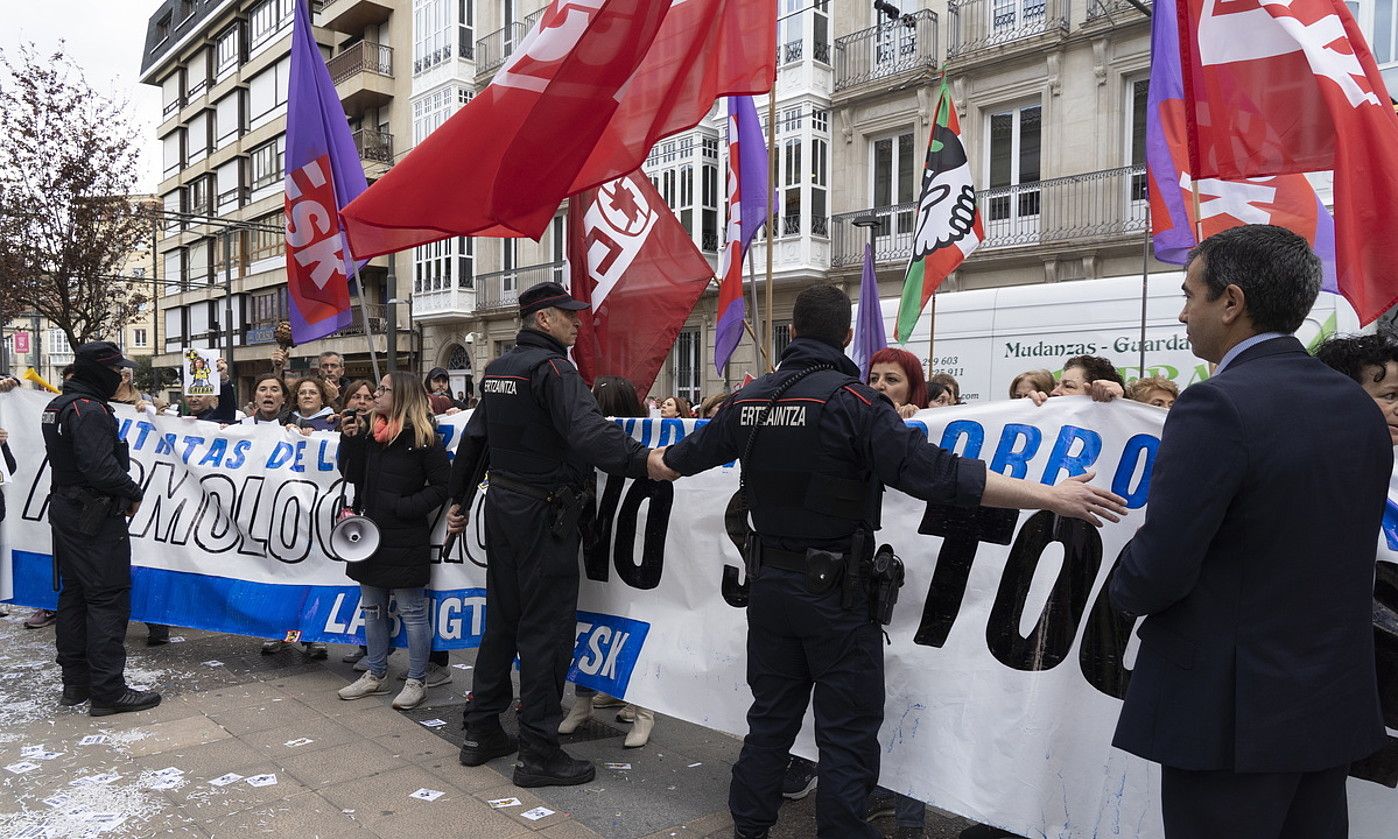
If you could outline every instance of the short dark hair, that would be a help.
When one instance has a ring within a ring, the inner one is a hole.
[[[1378,375],[1369,374],[1367,378],[1374,382],[1382,382],[1387,373],[1387,362],[1398,362],[1398,340],[1383,334],[1332,336],[1324,341],[1315,351],[1316,358],[1333,369],[1349,377],[1362,385],[1366,378],[1365,368],[1378,367]]]
[[[1087,381],[1104,380],[1112,381],[1124,387],[1126,383],[1111,361],[1103,357],[1087,355],[1080,355],[1068,359],[1064,364],[1064,371],[1075,367],[1083,370]]]
[[[647,412],[641,404],[640,398],[631,382],[624,377],[608,375],[596,377],[592,391],[603,414],[610,417],[640,417],[647,416]]]
[[[808,287],[797,296],[793,309],[792,324],[797,337],[817,340],[842,348],[850,328],[852,306],[849,296],[841,289],[831,284],[819,284]]]
[[[1285,228],[1273,225],[1244,225],[1219,232],[1207,238],[1189,253],[1189,262],[1203,256],[1203,280],[1210,300],[1217,299],[1230,284],[1243,290],[1247,313],[1258,332],[1274,331],[1290,334],[1298,329],[1313,306],[1321,284],[1321,262],[1304,238]]]

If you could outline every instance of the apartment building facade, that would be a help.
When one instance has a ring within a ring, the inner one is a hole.
[[[149,20],[140,81],[162,88],[163,113],[158,133],[163,149],[163,178],[157,191],[164,210],[156,245],[155,284],[161,291],[156,310],[156,366],[176,366],[185,347],[221,348],[230,353],[243,396],[255,375],[269,369],[275,327],[288,318],[283,226],[285,132],[294,0],[163,0]],[[408,85],[401,57],[410,52],[411,23],[407,0],[328,0],[312,3],[315,34],[344,107],[362,164],[371,181],[387,170],[395,158],[394,140],[409,129]],[[396,275],[411,268],[408,258],[400,256],[374,259],[361,270],[368,321],[378,353],[388,350],[388,311]],[[350,377],[369,376],[371,368],[364,311],[357,304],[350,328],[292,350],[294,370],[311,368],[322,350],[342,353]]]

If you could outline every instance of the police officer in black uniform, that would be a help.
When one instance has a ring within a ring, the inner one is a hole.
[[[124,680],[125,651],[124,640],[130,613],[131,551],[126,520],[138,510],[143,491],[128,474],[130,462],[127,444],[119,439],[115,417],[108,403],[121,381],[120,368],[133,366],[112,342],[91,342],[76,348],[74,373],[42,415],[42,427],[52,479],[49,512],[53,545],[62,584],[58,600],[56,643],[63,681],[61,704],[70,707],[91,699],[90,716],[145,710],[161,703],[159,692],[131,690]]]
[[[831,285],[804,289],[795,302],[789,345],[776,372],[754,381],[729,399],[710,423],[662,452],[665,465],[686,476],[741,458],[742,490],[756,530],[746,550],[749,579],[748,682],[755,698],[748,714],[749,730],[733,773],[729,803],[738,837],[765,837],[776,820],[788,751],[800,729],[813,686],[819,765],[817,808],[818,837],[834,839],[881,836],[865,819],[866,800],[879,777],[878,733],[884,709],[882,634],[870,611],[872,532],[879,527],[882,487],[887,483],[919,498],[948,505],[1046,509],[1099,524],[1097,515],[1114,521],[1125,510],[1121,498],[1085,484],[1092,474],[1050,488],[989,473],[981,461],[961,458],[927,442],[924,434],[905,425],[887,398],[858,380],[858,369],[842,350],[850,342],[851,303],[846,293]]]
[[[638,478],[648,476],[648,462],[659,470],[659,457],[626,435],[604,415],[565,351],[576,341],[583,302],[573,299],[558,283],[539,283],[519,295],[522,327],[514,348],[488,366],[482,382],[482,398],[466,427],[452,467],[449,529],[459,533],[466,523],[461,506],[484,475],[488,453],[489,477],[484,506],[488,557],[486,625],[475,663],[473,697],[463,713],[466,731],[459,761],[473,767],[520,750],[512,781],[519,787],[580,784],[594,779],[596,769],[589,761],[572,759],[558,744],[562,690],[575,646],[577,589],[579,578],[579,517],[596,484],[594,468]],[[505,733],[498,718],[514,698],[510,671],[517,652],[520,660],[519,744]]]

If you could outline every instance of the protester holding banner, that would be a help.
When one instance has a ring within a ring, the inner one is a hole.
[[[897,348],[885,347],[872,354],[869,364],[868,385],[886,396],[892,401],[900,416],[907,418],[928,406],[928,388],[921,361],[911,353]]]
[[[287,418],[287,425],[308,436],[312,431],[330,431],[336,428],[337,418],[331,405],[333,398],[325,380],[317,377],[303,377],[295,382],[291,389],[296,404]]]
[[[275,373],[267,373],[258,377],[254,385],[252,413],[241,421],[244,424],[259,424],[263,423],[286,424],[288,396],[286,385],[280,376]]]
[[[1179,387],[1171,380],[1162,376],[1139,378],[1131,383],[1127,388],[1127,397],[1133,401],[1139,402],[1168,410],[1172,407],[1179,396]]]
[[[1048,394],[1055,387],[1055,381],[1052,373],[1048,370],[1041,369],[1025,371],[1019,374],[1012,380],[1009,390],[1009,399],[1029,398],[1037,393]]]
[[[1149,487],[1150,501],[1144,524],[1125,548],[1110,581],[1111,602],[1127,616],[1147,616],[1113,745],[1161,765],[1161,803],[1167,839],[1237,836],[1330,839],[1348,835],[1346,779],[1349,767],[1386,743],[1377,685],[1372,621],[1376,545],[1393,467],[1392,437],[1373,399],[1351,380],[1310,357],[1294,335],[1318,295],[1322,265],[1303,238],[1278,226],[1249,224],[1212,235],[1191,253],[1181,319],[1195,355],[1218,366],[1211,377],[1188,388],[1168,414]]]
[[[661,418],[690,418],[693,414],[691,405],[685,398],[677,396],[669,396],[664,399],[660,406]]]
[[[407,635],[409,659],[406,683],[392,705],[398,709],[412,709],[423,702],[426,695],[425,678],[432,641],[425,588],[431,576],[431,514],[446,501],[450,467],[446,452],[436,433],[424,391],[413,374],[395,371],[382,377],[370,414],[345,417],[337,467],[355,490],[354,509],[372,521],[379,529],[380,545],[368,560],[347,564],[346,573],[360,584],[366,643],[366,670],[358,680],[337,692],[342,701],[387,693],[387,658],[391,644],[389,604],[392,598]]]
[[[874,532],[879,526],[884,482],[927,501],[953,505],[1045,509],[1097,525],[1125,513],[1123,498],[1089,485],[1090,472],[1052,487],[988,472],[983,461],[961,458],[930,443],[920,430],[905,425],[886,397],[858,381],[858,368],[843,350],[852,339],[850,298],[836,286],[818,285],[803,290],[796,299],[790,328],[792,337],[777,371],[750,383],[717,418],[662,452],[664,464],[688,476],[740,458],[744,501],[758,531],[748,541],[748,680],[755,699],[748,713],[749,730],[734,770],[729,801],[738,837],[764,837],[776,820],[787,757],[814,691],[817,744],[820,748],[817,817],[819,837],[847,839],[879,835],[865,820],[867,799],[879,777],[880,750],[877,738],[884,712],[883,639],[870,591],[897,591],[902,568],[886,562],[881,577],[873,577]]]
[[[466,527],[462,507],[483,476],[488,451],[490,475],[484,506],[488,555],[486,626],[477,657],[472,698],[464,712],[466,732],[460,755],[461,764],[474,767],[520,750],[513,783],[525,787],[587,783],[596,775],[589,761],[572,759],[558,744],[562,691],[575,645],[579,563],[579,521],[590,487],[595,485],[594,467],[635,478],[673,474],[659,466],[659,458],[605,418],[565,351],[577,341],[580,310],[589,308],[556,283],[544,282],[532,286],[518,296],[523,325],[514,348],[490,364],[482,381],[483,398],[464,430],[452,471],[450,530],[458,534]],[[521,699],[519,744],[505,733],[498,719],[514,697],[510,672],[517,653],[520,661]]]

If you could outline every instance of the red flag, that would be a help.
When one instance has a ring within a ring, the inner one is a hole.
[[[572,358],[589,385],[599,375],[625,376],[642,395],[647,392],[696,302],[713,277],[713,270],[643,172],[637,172],[572,197],[569,208],[569,254],[572,294],[593,307],[583,317]]]
[[[1194,177],[1234,180],[1317,171],[1334,170],[1337,285],[1366,325],[1398,301],[1398,278],[1390,269],[1398,260],[1398,124],[1384,82],[1358,27],[1342,0],[1185,0],[1178,5],[1186,116]]]
[[[496,75],[492,83],[343,211],[353,253],[361,258],[403,249],[453,235],[541,236],[564,197],[638,169],[656,139],[696,126],[720,94],[766,92],[775,76],[775,5],[768,0],[686,0],[672,4],[642,0],[553,0],[538,23]]]

